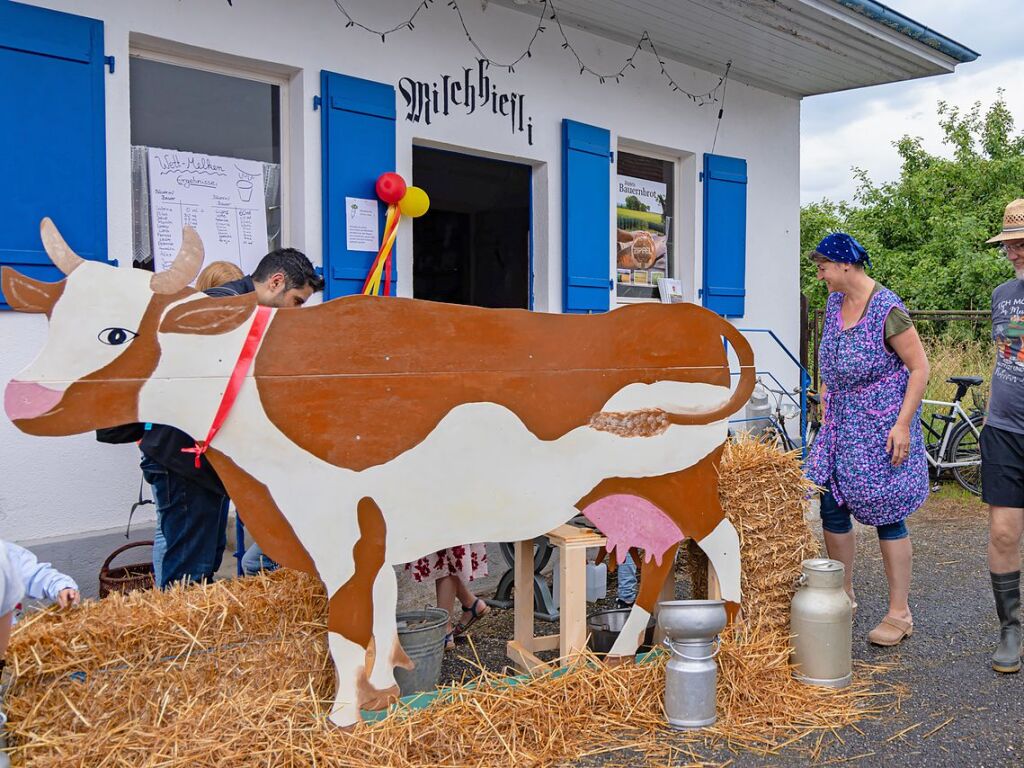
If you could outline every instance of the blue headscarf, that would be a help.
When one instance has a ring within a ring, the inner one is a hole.
[[[854,238],[849,234],[838,232],[827,235],[816,247],[814,254],[824,258],[830,261],[849,264],[865,264],[871,268],[870,258],[865,248]]]

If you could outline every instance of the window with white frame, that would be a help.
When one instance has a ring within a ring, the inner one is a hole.
[[[674,248],[673,213],[675,206],[675,162],[620,149],[617,153],[616,162],[615,204],[616,210],[616,294],[619,299],[659,299],[657,284],[661,278],[672,276],[674,269]]]
[[[132,201],[134,261],[138,267],[161,270],[161,255],[174,252],[181,225],[194,226],[203,238],[208,263],[214,260],[232,261],[248,273],[266,252],[282,245],[281,181],[282,177],[282,87],[278,83],[134,54],[130,61],[130,109],[132,157]]]

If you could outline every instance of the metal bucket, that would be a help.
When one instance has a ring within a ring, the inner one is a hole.
[[[601,610],[588,616],[587,623],[590,649],[596,653],[603,655],[610,652],[630,613],[631,608]],[[640,652],[650,650],[653,643],[653,634],[656,624],[656,619],[651,616],[646,629],[643,641],[639,649]]]
[[[444,651],[445,630],[449,617],[446,611],[436,608],[427,608],[423,610],[398,613],[396,617],[400,645],[416,666],[410,670],[395,668],[395,676],[402,696],[434,690],[438,684]]]

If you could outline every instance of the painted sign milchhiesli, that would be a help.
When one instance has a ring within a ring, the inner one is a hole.
[[[489,110],[493,114],[507,117],[513,135],[525,133],[529,145],[533,145],[533,129],[532,116],[526,114],[525,94],[509,91],[500,91],[496,83],[488,73],[486,63],[480,60],[476,69],[464,68],[461,75],[443,74],[438,81],[419,81],[409,77],[400,78],[398,88],[406,107],[405,120],[430,125],[437,117],[447,117],[457,110],[464,110],[466,116]]]

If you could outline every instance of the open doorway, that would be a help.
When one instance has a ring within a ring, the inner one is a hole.
[[[413,293],[416,298],[493,308],[530,308],[530,222],[531,170],[529,166],[422,147],[413,147],[413,181],[427,192],[432,203],[427,214],[413,221]]]

